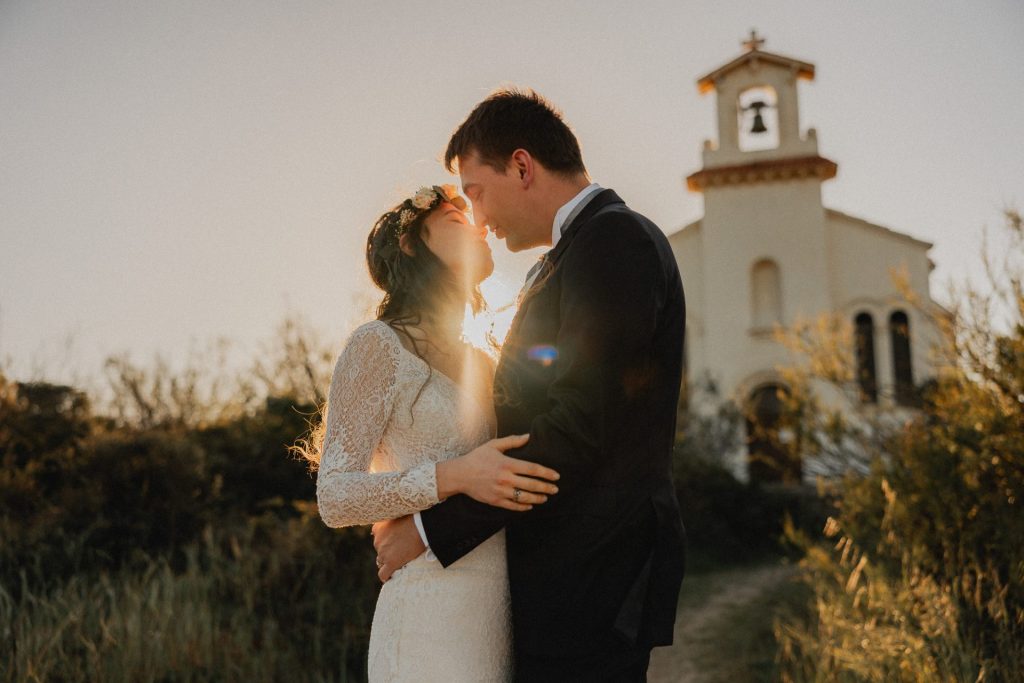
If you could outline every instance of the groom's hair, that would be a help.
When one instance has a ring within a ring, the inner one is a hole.
[[[504,174],[509,157],[517,149],[524,149],[547,170],[569,177],[586,172],[577,138],[563,120],[560,112],[541,96],[532,90],[502,89],[491,94],[474,109],[451,137],[445,153],[445,168],[454,173],[458,158],[475,152],[483,163]]]

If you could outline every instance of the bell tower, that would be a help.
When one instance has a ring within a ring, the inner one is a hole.
[[[686,177],[688,189],[702,194],[705,213],[693,230],[683,230],[676,244],[681,253],[699,254],[692,263],[689,255],[681,257],[689,272],[701,273],[690,290],[703,313],[692,328],[701,346],[699,364],[715,370],[714,383],[740,404],[769,412],[778,387],[786,389],[782,379],[765,370],[790,362],[789,351],[772,339],[774,325],[788,326],[800,318],[809,318],[831,309],[837,288],[830,234],[821,195],[821,184],[836,176],[837,164],[819,155],[815,129],[799,129],[798,82],[814,80],[814,64],[763,50],[765,39],[752,30],[738,56],[696,80],[700,94],[715,93],[717,140],[704,140],[701,168]]]
[[[748,165],[755,163],[766,173],[788,177],[793,174],[810,175],[824,181],[836,175],[837,165],[819,156],[815,129],[811,128],[802,137],[799,126],[798,80],[814,80],[815,65],[800,60],[764,51],[765,40],[752,30],[748,39],[742,42],[744,51],[741,55],[698,79],[697,84],[701,94],[716,93],[716,101],[718,138],[717,143],[710,140],[704,142],[702,170],[687,177],[690,190],[699,191],[722,180],[721,173],[714,173],[711,169],[754,170]]]

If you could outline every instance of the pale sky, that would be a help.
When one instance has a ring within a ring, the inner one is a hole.
[[[1005,205],[1024,206],[1024,4],[1020,0],[950,1],[809,1],[504,2],[138,2],[3,0],[0,4],[0,364],[18,379],[79,377],[98,371],[106,355],[126,351],[142,363],[158,352],[175,362],[193,345],[227,337],[252,354],[289,312],[301,315],[338,345],[375,297],[365,270],[364,238],[377,215],[422,184],[456,182],[438,163],[449,135],[478,101],[501,84],[533,87],[560,107],[580,139],[591,176],[670,233],[703,215],[702,197],[686,191],[684,177],[699,168],[702,140],[715,137],[713,95],[699,96],[695,79],[742,53],[741,40],[756,26],[770,51],[815,63],[818,77],[800,84],[800,128],[817,127],[820,153],[840,164],[837,178],[823,185],[825,205],[934,243],[931,291],[939,299],[947,280],[979,273],[976,256],[981,227],[998,228]],[[516,289],[537,252],[511,256],[492,238],[497,264],[494,292]]]

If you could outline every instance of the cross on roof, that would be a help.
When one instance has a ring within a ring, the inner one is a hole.
[[[765,40],[757,35],[756,29],[752,29],[748,40],[742,42],[742,45],[749,50],[754,50],[760,48],[765,42]]]

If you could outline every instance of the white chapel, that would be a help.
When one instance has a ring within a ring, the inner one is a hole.
[[[777,367],[793,361],[787,349],[772,338],[772,328],[829,312],[843,315],[853,327],[859,396],[842,410],[913,410],[915,388],[936,374],[928,352],[937,333],[932,322],[904,299],[890,276],[890,268],[902,269],[918,299],[930,307],[929,275],[934,266],[928,255],[930,243],[822,205],[821,184],[837,177],[837,163],[820,155],[815,128],[800,129],[797,83],[815,79],[814,64],[763,50],[764,41],[752,31],[741,55],[696,80],[700,94],[716,94],[718,140],[703,142],[703,167],[687,176],[688,190],[703,194],[704,216],[669,236],[683,279],[687,304],[684,395],[691,412],[711,415],[726,400],[769,425],[778,409],[778,396],[787,389]],[[728,456],[726,463],[739,478],[796,483],[813,479],[813,468],[800,463],[773,466],[764,440],[753,436],[749,421],[742,451]]]

